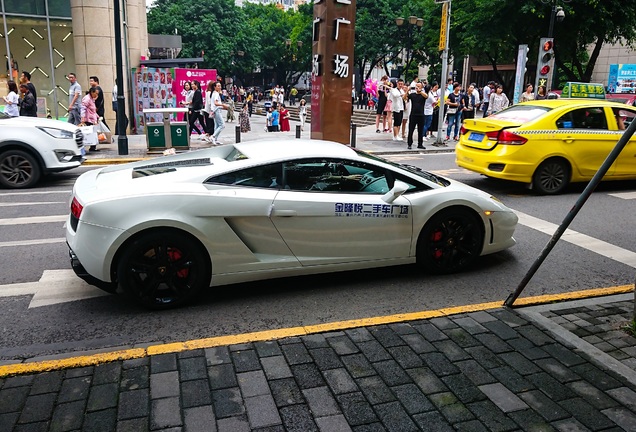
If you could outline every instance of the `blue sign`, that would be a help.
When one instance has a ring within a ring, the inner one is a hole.
[[[632,93],[636,92],[636,64],[611,64],[608,79],[608,93]]]

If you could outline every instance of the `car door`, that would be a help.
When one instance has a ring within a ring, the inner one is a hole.
[[[273,204],[281,186],[282,163],[276,163],[259,166],[244,168],[212,177],[204,183],[209,190],[207,203],[201,203],[202,210],[210,219],[206,236],[218,245],[219,261],[216,268],[221,267],[228,272],[250,271],[298,266],[299,262],[280,236],[270,217]]]
[[[413,233],[411,203],[402,195],[389,204],[381,199],[390,189],[389,185],[393,183],[389,170],[363,162],[329,158],[316,158],[299,160],[283,164],[284,187],[275,198],[271,215],[272,220],[287,245],[303,265],[313,265],[408,257]]]
[[[607,117],[609,108],[591,105],[570,109],[556,120],[556,126],[558,130],[557,138],[560,139],[563,152],[568,155],[574,170],[578,171],[579,176],[586,178],[592,178],[617,142],[616,134],[608,130],[608,121]],[[617,166],[613,164],[605,176],[612,176]],[[572,174],[576,177],[576,171]]]
[[[617,177],[633,178],[636,177],[636,137],[633,136],[617,157],[615,175]],[[621,137],[625,130],[632,122],[636,120],[636,110],[625,107],[626,108],[612,108],[614,117],[614,122],[610,123],[612,128],[617,130],[616,141]]]

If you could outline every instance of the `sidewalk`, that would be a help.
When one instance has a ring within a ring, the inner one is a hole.
[[[406,141],[392,141],[392,133],[376,133],[375,125],[356,127],[356,136],[355,147],[361,150],[377,154],[385,154],[404,153],[421,154],[445,152],[454,152],[456,142],[451,140],[446,143],[448,147],[436,147],[432,145],[435,141],[431,140],[424,141],[425,150],[417,149],[417,133],[414,137],[413,149],[408,151]],[[127,135],[128,145],[128,155],[119,155],[117,137],[114,138],[114,143],[98,145],[98,151],[88,153],[85,165],[98,165],[127,162],[149,157],[158,157],[162,154],[149,154],[145,135]],[[266,120],[264,116],[254,114],[251,118],[251,131],[239,135],[242,142],[258,140],[273,139],[283,140],[296,139],[296,126],[299,122],[291,121],[291,131],[274,133],[265,131]],[[236,130],[237,122],[228,123],[219,137],[222,144],[236,143]],[[190,146],[192,150],[208,147],[211,145],[199,139],[193,139]],[[310,126],[308,123],[301,134],[301,138],[310,139]]]
[[[388,316],[384,324],[363,326],[345,325],[327,332],[315,331],[319,326],[287,330],[296,336],[274,339],[266,334],[247,336],[241,344],[216,345],[212,339],[184,344],[172,344],[156,348],[156,354],[86,366],[24,375],[6,376],[7,364],[0,369],[0,431],[149,431],[339,431],[557,431],[636,430],[636,339],[619,329],[631,319],[634,306],[632,293],[507,310],[492,304],[464,308],[464,313],[421,313],[424,318],[403,320]]]

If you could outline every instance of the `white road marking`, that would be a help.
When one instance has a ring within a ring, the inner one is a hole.
[[[66,204],[66,200],[61,202],[24,202],[4,203],[0,203],[0,207],[7,207],[26,206],[39,205],[60,204]]]
[[[20,225],[29,224],[44,223],[61,222],[65,222],[68,216],[66,215],[53,215],[49,216],[44,216],[28,217],[16,218],[0,219],[0,226],[13,225]]]
[[[636,192],[624,192],[622,193],[617,193],[609,194],[609,196],[610,196],[622,199],[627,199],[625,200],[632,199],[636,199]]]
[[[561,240],[591,251],[634,268],[636,268],[636,252],[630,251],[595,238],[586,235],[573,230],[567,229],[562,235]],[[519,223],[528,227],[552,236],[558,228],[558,225],[549,222],[526,214],[513,209],[519,218]]]
[[[74,301],[109,295],[109,294],[102,290],[89,285],[74,274],[73,270],[45,270],[41,279],[37,282],[4,285],[0,285],[0,297],[10,297],[15,296],[34,295],[28,307],[32,308]]]
[[[72,192],[72,190],[62,190],[60,191],[40,191],[20,192],[16,192],[0,193],[0,197],[9,196],[19,196],[34,195],[38,195],[61,194],[65,194],[70,195]]]
[[[0,248],[4,247],[25,246],[58,243],[62,243],[67,240],[64,238],[49,238],[45,239],[25,240],[18,241],[4,242],[0,242]]]

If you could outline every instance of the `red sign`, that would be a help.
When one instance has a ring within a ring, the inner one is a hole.
[[[175,68],[175,78],[173,81],[173,92],[176,97],[176,106],[181,107],[182,106],[181,102],[185,101],[186,92],[183,87],[186,81],[191,82],[195,80],[200,82],[202,94],[204,96],[209,81],[216,81],[217,75],[217,71],[214,69],[195,69]]]

